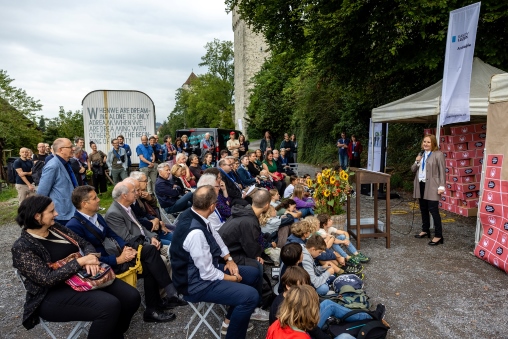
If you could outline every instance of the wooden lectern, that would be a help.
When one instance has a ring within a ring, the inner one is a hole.
[[[347,230],[351,236],[355,238],[357,242],[356,246],[358,250],[361,248],[361,238],[375,238],[386,237],[386,248],[390,248],[390,175],[385,173],[369,171],[364,169],[356,168],[351,167],[350,171],[355,173],[352,180],[355,182],[356,202],[356,220],[353,220],[354,224],[352,224],[351,215],[351,197],[348,195],[347,204]],[[360,205],[361,201],[361,184],[373,184],[374,204],[374,213],[373,220],[365,219],[362,224],[361,215],[361,209]],[[379,184],[386,184],[386,222],[382,231],[379,227],[380,223],[378,220],[378,190]]]

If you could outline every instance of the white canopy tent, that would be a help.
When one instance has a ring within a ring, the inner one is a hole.
[[[503,73],[505,74],[500,74],[493,77],[491,81],[491,86],[489,98],[489,102],[492,104],[501,102],[508,101],[508,73]]]
[[[376,108],[372,109],[372,122],[397,122],[430,123],[435,122],[439,125],[440,102],[442,90],[442,80],[421,91],[398,100]],[[473,61],[472,73],[470,91],[470,112],[472,121],[480,119],[484,121],[486,119],[489,94],[489,87],[492,76],[496,74],[507,73],[499,69],[485,63],[480,59],[475,57]],[[504,84],[504,89],[508,88],[508,80]]]

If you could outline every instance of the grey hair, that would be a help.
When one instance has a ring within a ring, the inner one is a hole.
[[[197,158],[199,157],[195,154],[192,154],[189,156],[189,160],[192,161]]]
[[[165,167],[169,167],[169,164],[167,162],[163,162],[159,164],[158,163],[157,170],[159,171],[163,170]]]
[[[220,159],[218,165],[219,163],[219,167],[224,167],[222,166],[226,165],[227,160],[228,162],[227,156],[226,158]]]
[[[179,153],[176,157],[176,161],[179,161],[182,157],[186,157],[184,158],[187,159],[186,155],[182,153]]]
[[[140,181],[143,176],[146,177],[146,176],[143,172],[139,171],[134,171],[130,173],[129,177],[132,178],[136,179],[136,180]]]
[[[59,138],[55,140],[52,146],[54,152],[57,153],[61,149],[63,144],[64,144],[66,140],[70,140],[66,138]]]
[[[217,180],[216,176],[212,174],[206,173],[201,176],[197,184],[197,187],[199,187],[207,185],[215,186],[217,182]]]
[[[127,186],[125,182],[121,182],[116,185],[115,186],[112,192],[112,198],[116,201],[120,198],[122,194],[126,194],[129,192],[129,188]]]

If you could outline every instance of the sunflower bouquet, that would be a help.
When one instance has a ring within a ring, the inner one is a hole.
[[[309,187],[313,189],[314,191],[313,197],[316,203],[315,211],[318,213],[326,213],[332,215],[339,215],[345,213],[343,206],[352,190],[352,188],[349,183],[349,178],[351,174],[347,171],[341,170],[337,172],[326,168],[321,174],[318,173],[315,182],[309,179],[307,183]]]

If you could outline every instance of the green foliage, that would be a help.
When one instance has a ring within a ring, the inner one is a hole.
[[[461,0],[443,1],[418,0],[356,1],[273,0],[225,0],[228,10],[236,8],[241,16],[254,31],[263,34],[270,47],[271,55],[253,81],[255,86],[251,93],[251,103],[247,111],[251,127],[257,132],[268,128],[277,136],[286,131],[296,131],[299,144],[299,160],[314,163],[328,163],[337,157],[335,143],[340,131],[345,130],[349,135],[355,133],[363,144],[367,145],[368,123],[372,109],[423,89],[442,78],[446,35],[450,11],[473,3]],[[508,45],[503,43],[508,25],[508,3],[495,0],[482,1],[475,54],[486,62],[502,69],[508,69]],[[424,125],[390,124],[389,135],[388,164],[406,181],[413,182],[408,166],[417,154]]]
[[[49,119],[44,135],[44,141],[51,144],[55,139],[60,138],[67,138],[73,141],[75,137],[84,137],[84,127],[82,111],[78,110],[72,112],[71,110],[65,111],[63,106],[60,106],[59,114],[57,118]]]
[[[18,150],[22,147],[35,148],[41,137],[41,133],[37,128],[35,123],[34,112],[39,111],[42,107],[38,100],[28,96],[24,90],[15,87],[10,84],[15,80],[10,78],[5,70],[0,70],[0,152],[2,147],[5,149],[11,149],[15,152],[12,154],[17,156]]]
[[[35,117],[34,112],[40,111],[42,109],[42,105],[39,100],[36,100],[32,97],[28,96],[25,90],[17,88],[10,84],[16,79],[12,79],[7,75],[7,71],[0,69],[0,98],[3,99],[11,106],[25,117],[29,118],[30,120],[35,121]]]
[[[233,118],[234,114],[234,71],[232,42],[228,41],[220,41],[216,39],[205,45],[206,54],[201,58],[203,62],[198,66],[208,66],[208,72],[193,79],[188,87],[180,88],[176,91],[175,98],[176,103],[175,107],[168,117],[167,124],[170,127],[166,129],[173,135],[177,129],[191,127],[211,127],[234,128]]]

